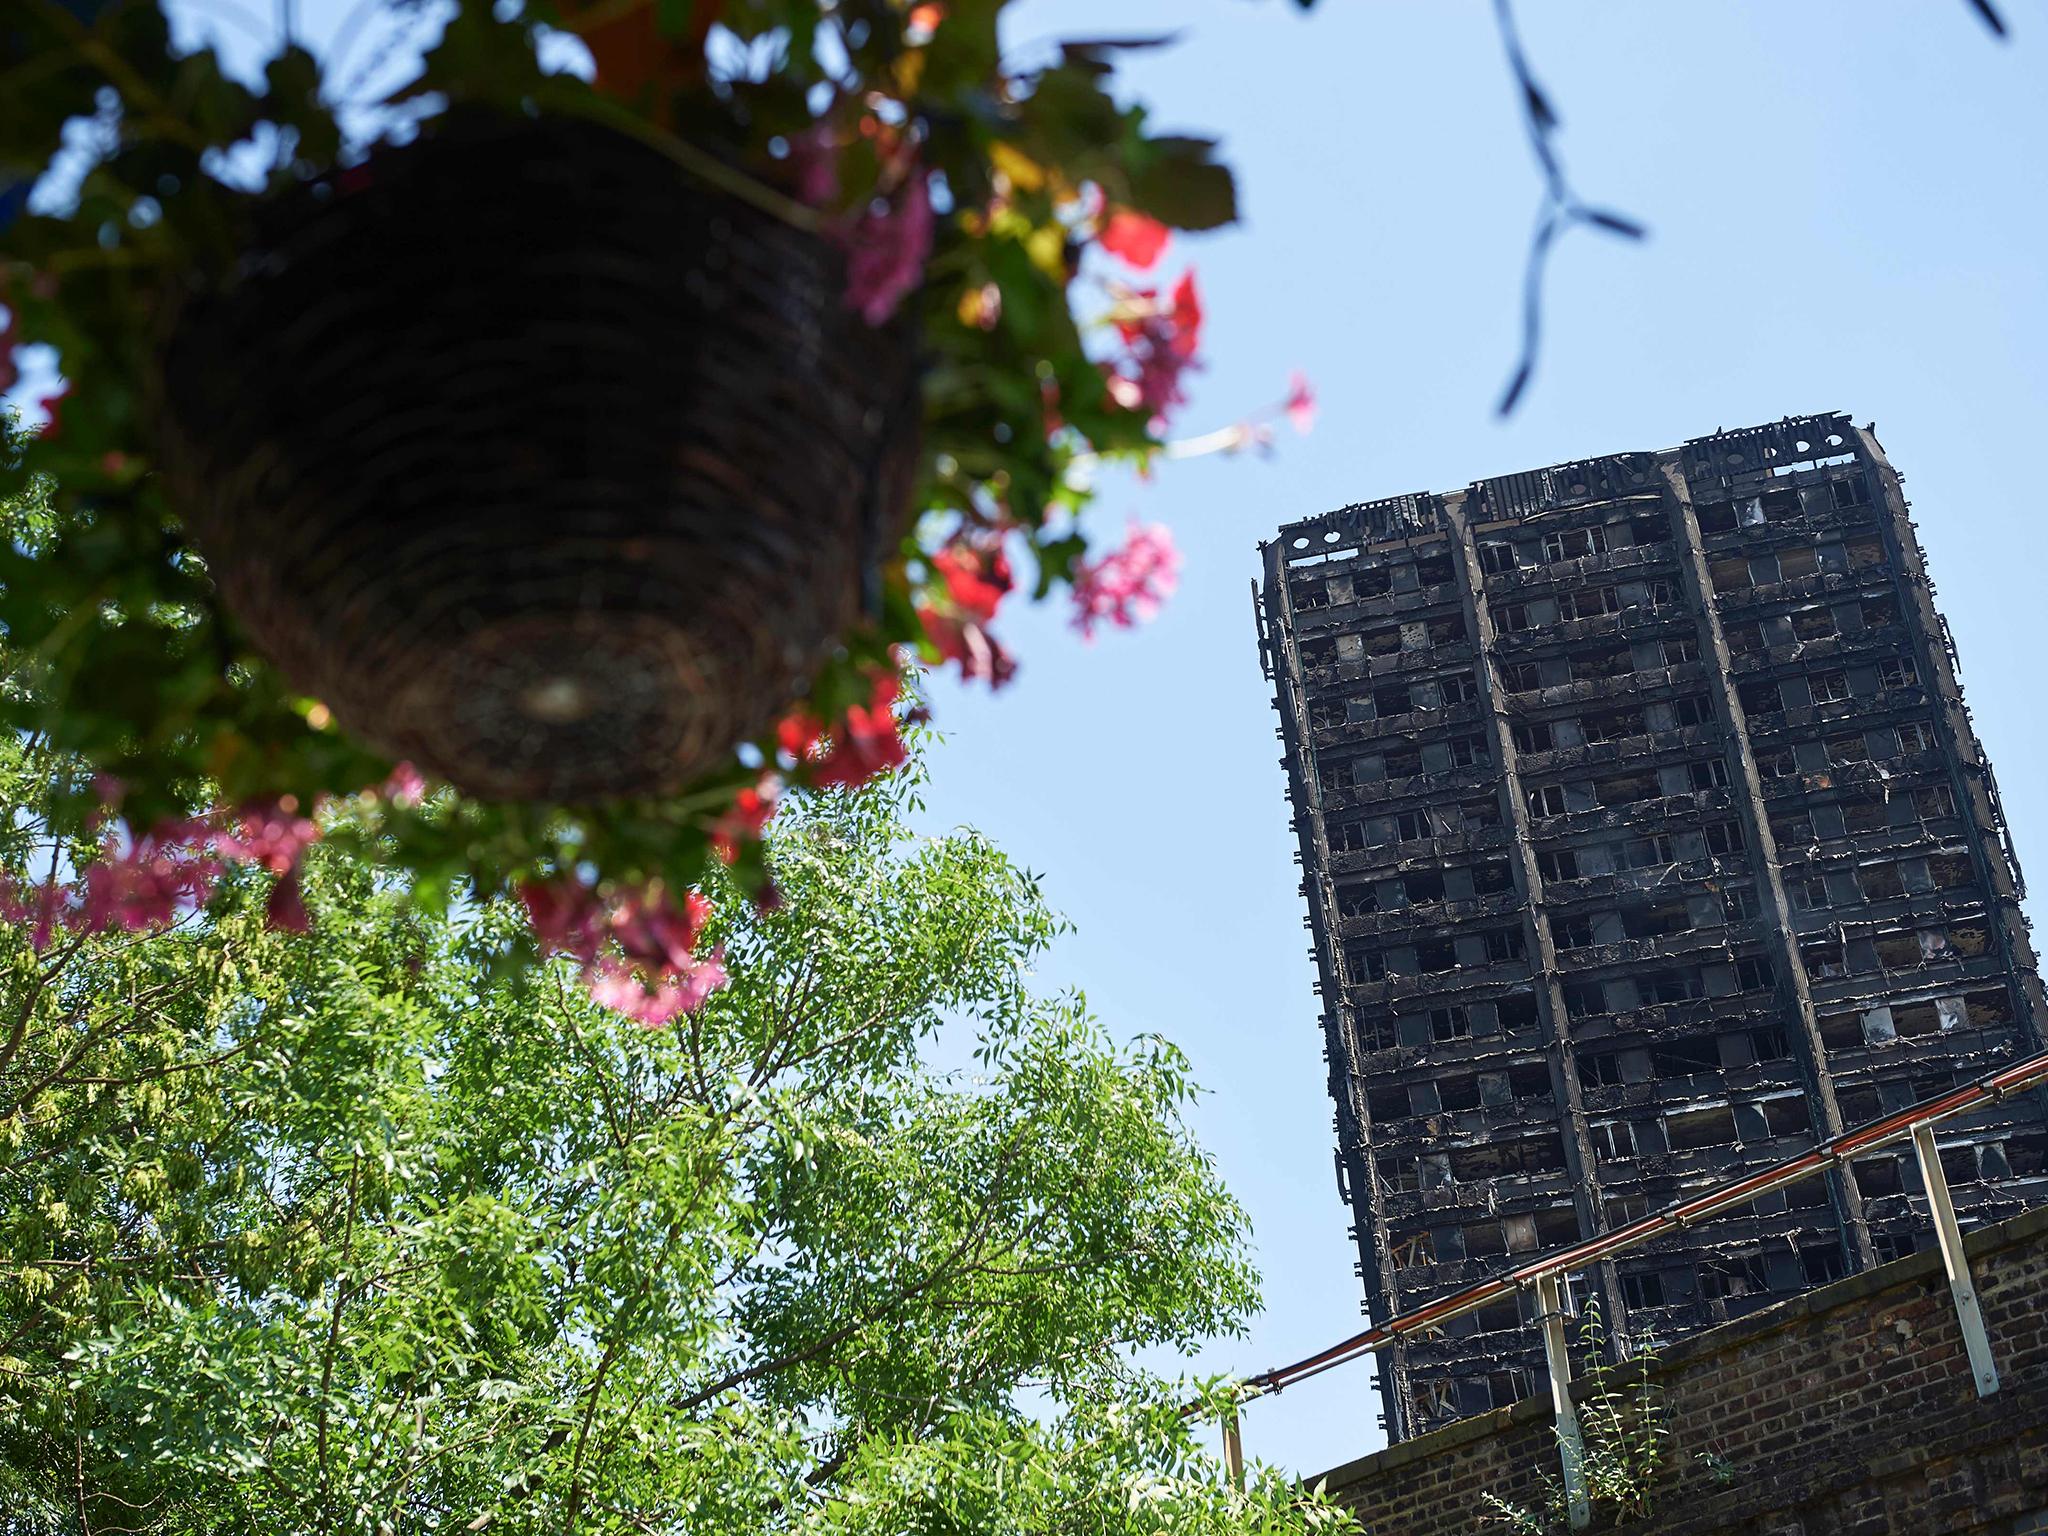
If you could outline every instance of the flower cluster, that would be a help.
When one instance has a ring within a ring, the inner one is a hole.
[[[1075,607],[1073,623],[1085,639],[1093,639],[1096,625],[1105,622],[1127,629],[1152,618],[1177,586],[1180,560],[1167,528],[1158,524],[1141,526],[1133,519],[1125,544],[1098,559],[1081,566],[1076,572],[1073,586]]]
[[[1014,574],[1005,547],[1006,529],[959,533],[930,557],[931,568],[939,580],[916,610],[926,638],[942,660],[957,663],[965,680],[986,680],[992,688],[999,688],[1014,676],[1015,660],[987,628],[1014,585]]]
[[[879,668],[872,670],[869,699],[846,708],[837,725],[829,727],[807,710],[799,710],[786,717],[778,728],[778,745],[787,758],[806,769],[807,782],[820,787],[853,787],[908,760],[901,736],[897,706],[901,693],[901,679],[895,672]]]
[[[679,900],[658,884],[607,898],[591,885],[572,877],[543,882],[529,881],[519,888],[534,934],[544,953],[566,954],[580,963],[586,987],[594,1000],[653,1028],[697,1007],[727,981],[720,949],[699,953],[699,939],[711,912],[709,901],[696,891],[686,891]]]
[[[1128,351],[1106,367],[1110,397],[1126,409],[1143,413],[1157,426],[1163,426],[1170,412],[1186,401],[1181,378],[1196,363],[1203,313],[1192,270],[1185,272],[1168,295],[1156,289],[1113,285],[1113,322]]]
[[[905,298],[920,285],[932,245],[934,221],[929,185],[922,168],[913,166],[893,196],[864,211],[842,237],[848,251],[846,301],[871,325],[882,325],[892,318]]]
[[[307,848],[320,837],[320,827],[287,798],[245,805],[235,812],[163,821],[139,835],[116,823],[105,834],[97,857],[68,881],[54,870],[43,882],[25,889],[16,881],[0,879],[0,919],[29,929],[32,948],[41,953],[60,929],[80,934],[118,928],[136,932],[160,928],[205,905],[229,864],[255,865],[275,876],[267,912],[274,927],[303,932],[307,924],[300,881],[300,863]]]

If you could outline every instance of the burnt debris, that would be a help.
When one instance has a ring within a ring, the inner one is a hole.
[[[1262,549],[1261,648],[1274,683],[1324,1009],[1340,1190],[1354,1210],[1367,1312],[1380,1319],[1507,1267],[1512,1258],[1594,1235],[2041,1047],[2044,1003],[1995,782],[1975,738],[1899,480],[1870,431],[1833,414],[1720,433],[1662,452],[1624,454],[1355,506],[1290,525]],[[1913,1157],[1889,1152],[1575,1277],[1636,1340],[1671,1340],[1930,1241]],[[1544,1377],[1531,1297],[1395,1346],[1382,1363],[1387,1432],[1395,1440],[1525,1397]],[[2039,1096],[2026,1096],[1944,1128],[1943,1163],[1966,1222],[1991,1221],[2048,1198],[2048,1133]]]

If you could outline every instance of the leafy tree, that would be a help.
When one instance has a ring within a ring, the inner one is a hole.
[[[718,891],[731,987],[670,1030],[646,1030],[588,1001],[563,962],[538,961],[509,903],[435,909],[338,840],[305,861],[309,935],[266,924],[268,875],[235,868],[203,915],[155,933],[0,930],[0,1533],[513,1531],[606,1533],[1295,1531],[1339,1518],[1270,1472],[1233,1491],[1199,1450],[1184,1387],[1136,1368],[1130,1351],[1235,1330],[1254,1298],[1243,1219],[1180,1118],[1191,1091],[1182,1056],[1161,1040],[1114,1045],[1074,996],[1040,996],[1028,968],[1060,928],[1032,880],[976,834],[913,839],[903,825],[917,782],[910,773],[812,801],[778,822],[770,852],[784,904],[768,915]],[[34,741],[0,755],[6,870],[18,891],[94,857],[88,845],[52,846],[40,813],[61,773]],[[943,1030],[972,1033],[973,1070],[933,1066]]]

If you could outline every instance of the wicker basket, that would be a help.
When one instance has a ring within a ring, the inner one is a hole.
[[[730,760],[735,745],[771,726],[855,615],[878,558],[902,535],[918,448],[918,368],[909,322],[873,330],[844,304],[842,257],[829,243],[693,182],[660,154],[609,129],[574,120],[451,119],[426,136],[262,207],[245,257],[222,289],[185,299],[164,354],[160,455],[167,486],[233,613],[285,675],[364,741],[484,797],[570,802],[666,792]]]

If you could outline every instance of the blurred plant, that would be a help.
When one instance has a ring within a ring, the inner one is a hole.
[[[693,956],[678,904],[714,853],[750,893],[767,895],[757,839],[786,787],[856,783],[900,760],[901,670],[913,656],[999,687],[1016,665],[990,629],[1023,561],[1031,598],[1071,584],[1078,627],[1137,621],[1173,586],[1165,533],[1093,560],[1080,522],[1104,459],[1144,467],[1174,449],[1166,433],[1198,361],[1203,311],[1192,270],[1155,280],[1175,230],[1210,230],[1235,218],[1235,187],[1207,139],[1152,132],[1144,109],[1115,99],[1115,60],[1163,39],[1068,43],[1024,64],[1005,61],[996,42],[1005,1],[790,0],[456,0],[418,75],[367,115],[350,111],[324,62],[287,35],[253,86],[229,76],[211,47],[175,48],[159,0],[23,0],[0,17],[0,389],[12,385],[21,347],[47,348],[63,378],[43,428],[2,452],[12,537],[0,554],[0,615],[12,685],[0,693],[0,723],[83,756],[101,775],[52,811],[71,831],[105,823],[115,866],[150,873],[171,906],[200,900],[236,807],[268,807],[320,821],[323,807],[350,800],[349,835],[429,893],[547,888],[573,907],[590,982],[648,1018],[691,1004],[723,973]],[[571,807],[380,792],[396,768],[348,740],[320,700],[298,697],[237,631],[150,469],[148,428],[162,322],[173,293],[229,268],[257,199],[360,162],[377,135],[404,135],[454,108],[586,115],[660,148],[689,173],[846,248],[849,303],[875,324],[914,304],[927,356],[918,527],[881,570],[877,616],[852,630],[773,738],[742,747],[730,767],[668,800]],[[595,83],[542,64],[563,33],[580,35],[596,63]],[[652,913],[669,914],[663,943],[640,943]],[[175,891],[151,859],[193,866]],[[1307,424],[1299,382],[1284,412]]]

